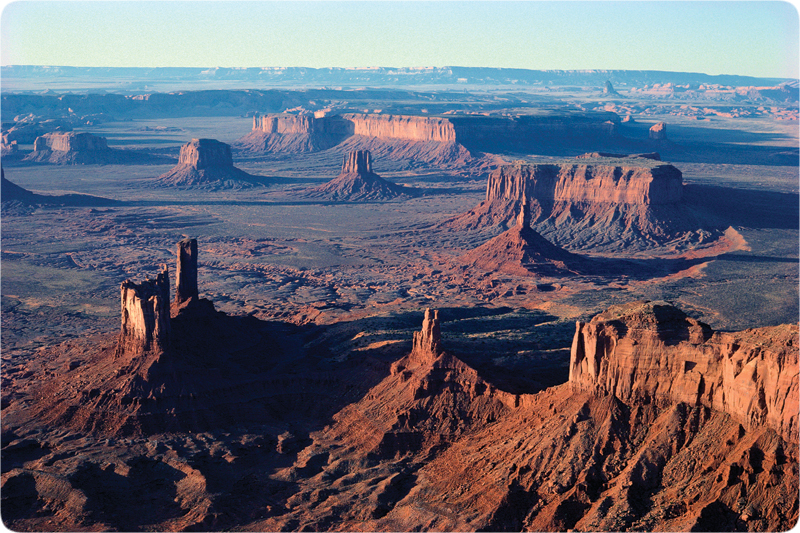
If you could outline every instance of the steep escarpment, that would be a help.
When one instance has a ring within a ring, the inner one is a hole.
[[[30,211],[35,206],[104,206],[120,204],[122,202],[106,198],[81,194],[48,195],[38,194],[17,185],[5,177],[4,169],[2,169],[0,196],[3,211],[12,210],[20,212]]]
[[[796,327],[780,326],[734,333],[713,333],[708,326],[691,318],[665,302],[639,302],[609,309],[586,323],[578,322],[571,352],[570,382],[574,388],[602,394],[611,394],[629,404],[655,399],[704,406],[727,413],[748,429],[764,426],[772,429],[788,441],[796,441],[798,433],[798,340]]]
[[[161,186],[211,190],[248,188],[265,184],[266,180],[262,177],[251,175],[237,168],[233,164],[230,146],[214,139],[193,139],[181,147],[178,165],[166,173],[157,178],[156,183]]]
[[[527,530],[532,531],[579,530],[783,530],[793,525],[798,517],[796,417],[784,431],[764,417],[743,424],[728,411],[706,405],[691,395],[650,396],[646,393],[628,394],[624,385],[632,379],[650,383],[668,378],[658,372],[650,379],[631,368],[654,359],[621,341],[626,334],[641,339],[647,337],[633,331],[638,323],[658,337],[661,350],[650,344],[662,362],[700,374],[710,384],[716,365],[723,366],[712,330],[669,305],[637,303],[609,310],[591,321],[596,324],[620,319],[631,328],[606,342],[626,364],[598,363],[608,380],[602,387],[584,374],[573,372],[568,383],[533,394],[511,394],[498,390],[447,350],[437,310],[426,310],[422,330],[414,334],[413,352],[392,365],[391,374],[358,401],[336,414],[332,425],[312,435],[314,442],[298,454],[298,461],[279,476],[297,482],[298,492],[289,499],[286,512],[253,522],[252,529],[286,529],[289,524],[303,524],[312,529],[383,530]],[[796,413],[797,327],[792,326],[735,333],[736,341],[759,347],[742,350],[765,355],[778,379],[762,378],[765,399],[781,393],[785,381],[795,383],[785,408]],[[686,358],[676,358],[675,348],[707,344],[709,364],[686,365]]]
[[[168,161],[167,158],[125,150],[121,150],[109,148],[105,138],[86,133],[68,132],[64,133],[52,132],[36,138],[34,142],[34,151],[23,158],[23,161],[64,165],[83,164],[114,164],[137,163],[162,163]]]
[[[501,166],[488,179],[486,199],[474,209],[447,222],[448,227],[466,229],[498,224],[506,225],[514,218],[522,202],[530,202],[533,227],[554,243],[577,249],[622,250],[632,251],[665,247],[686,247],[718,237],[722,233],[684,203],[682,173],[674,166],[646,157],[633,156],[618,159],[602,157],[569,161],[558,164],[517,164]]]
[[[359,150],[350,153],[344,160],[341,173],[336,178],[325,184],[302,191],[300,195],[310,198],[322,198],[334,201],[365,201],[388,200],[400,197],[410,197],[415,195],[419,192],[413,188],[400,186],[396,184],[385,180],[372,171],[372,159],[371,152],[364,150]]]

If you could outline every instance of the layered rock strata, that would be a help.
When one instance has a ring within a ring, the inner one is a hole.
[[[157,178],[156,183],[163,186],[198,189],[234,189],[247,188],[265,184],[265,180],[260,177],[251,175],[235,167],[233,163],[230,145],[213,139],[193,139],[181,147],[178,165],[166,173]]]
[[[176,289],[175,302],[179,305],[189,301],[199,299],[197,271],[198,260],[197,239],[184,239],[177,244],[177,254]]]
[[[472,157],[473,152],[501,153],[508,151],[534,151],[540,149],[560,149],[563,145],[588,146],[613,140],[617,136],[620,117],[613,113],[592,113],[563,112],[541,115],[493,116],[476,115],[416,116],[355,113],[319,116],[282,114],[254,118],[253,131],[235,143],[238,148],[251,152],[295,152],[324,150],[335,146],[342,151],[369,150],[386,159],[412,161],[418,163],[464,167],[479,166],[482,173],[486,168]]]
[[[140,283],[129,280],[124,281],[121,286],[121,329],[118,344],[117,353],[137,354],[152,350],[164,350],[168,348],[170,340],[170,295],[167,265],[162,265],[162,270],[155,279],[148,279]]]
[[[362,201],[389,200],[400,197],[408,197],[416,195],[418,191],[413,188],[401,186],[383,179],[372,171],[372,156],[369,150],[357,150],[347,155],[344,160],[341,173],[336,178],[325,184],[302,191],[301,196],[312,198],[323,198],[334,201]]]
[[[651,399],[700,405],[727,413],[749,429],[765,426],[771,428],[787,441],[798,442],[798,330],[796,326],[781,326],[734,333],[715,333],[706,325],[687,316],[676,308],[664,302],[638,302],[623,306],[613,307],[586,323],[578,322],[571,350],[569,382],[574,389],[614,395],[625,403],[634,404]]]
[[[510,225],[523,201],[531,204],[533,228],[556,244],[582,249],[590,248],[639,250],[662,247],[668,244],[690,246],[695,242],[710,240],[711,231],[703,229],[706,224],[684,205],[682,173],[675,167],[650,158],[634,157],[566,161],[560,164],[515,164],[502,166],[490,175],[487,185],[486,199],[474,209],[445,223],[450,227],[464,229],[495,225]]]

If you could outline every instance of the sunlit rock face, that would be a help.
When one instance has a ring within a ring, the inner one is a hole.
[[[621,306],[616,306],[596,316],[588,323],[578,322],[571,349],[570,382],[574,389],[612,394],[626,403],[634,403],[646,398],[667,400],[705,406],[728,413],[749,429],[766,426],[773,429],[785,439],[796,442],[798,430],[798,327],[789,325],[756,329],[733,333],[714,333],[709,326],[689,317],[666,302],[637,302]]]
[[[147,279],[140,284],[128,279],[121,284],[121,328],[118,346],[118,355],[123,353],[134,354],[152,350],[162,350],[168,348],[170,333],[170,305],[168,271],[166,265],[162,265],[162,270],[155,279]]]

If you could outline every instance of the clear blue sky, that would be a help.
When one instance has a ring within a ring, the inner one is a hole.
[[[740,1],[515,2],[381,2],[229,2],[21,1],[7,4],[2,12],[0,62],[5,65],[248,67],[285,66],[329,67],[406,66],[477,66],[537,69],[607,69],[664,70],[777,77],[799,77],[798,12],[790,2]]]

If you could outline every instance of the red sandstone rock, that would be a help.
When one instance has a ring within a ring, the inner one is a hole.
[[[124,281],[121,286],[121,329],[118,344],[118,353],[139,354],[146,351],[167,349],[170,341],[170,317],[168,268],[162,264],[162,272],[158,274],[155,280],[146,280],[140,284],[129,280]]]
[[[529,276],[536,275],[562,276],[588,272],[592,270],[592,261],[583,258],[551,243],[530,227],[531,215],[528,204],[523,202],[515,226],[459,258],[461,262],[487,272],[504,272],[515,275]]]
[[[175,302],[179,305],[189,301],[198,299],[197,266],[197,260],[198,256],[196,239],[184,239],[177,244],[176,294],[175,297]]]
[[[723,231],[700,219],[697,214],[683,203],[683,182],[681,172],[672,165],[660,163],[648,157],[631,157],[621,160],[608,160],[569,162],[561,164],[522,164],[504,165],[493,172],[488,179],[486,200],[470,211],[444,223],[451,228],[466,229],[509,223],[517,214],[518,207],[523,200],[530,203],[534,228],[553,243],[574,248],[602,247],[609,250],[643,250],[675,243],[684,248],[696,242],[709,242],[712,235],[721,236]]]
[[[571,352],[570,383],[577,389],[612,394],[628,404],[638,403],[643,398],[653,398],[704,406],[730,414],[747,428],[770,427],[787,440],[796,442],[798,435],[798,327],[783,326],[753,330],[732,334],[718,333],[713,335],[709,327],[687,316],[675,308],[662,302],[639,302],[622,306],[613,307],[585,324],[578,321]]]
[[[58,133],[53,132],[36,138],[34,142],[34,151],[25,157],[23,161],[30,161],[54,164],[105,164],[148,163],[163,162],[165,158],[124,150],[112,149],[108,147],[106,139],[87,133],[78,133],[74,132]]]

